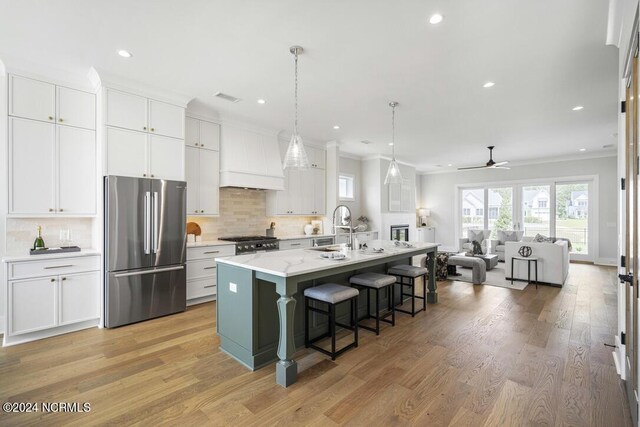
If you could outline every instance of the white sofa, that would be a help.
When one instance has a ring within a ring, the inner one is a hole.
[[[505,276],[507,280],[513,279],[527,280],[527,262],[514,260],[513,275],[511,269],[511,258],[520,256],[518,252],[521,246],[528,246],[532,248],[532,252],[531,257],[538,257],[538,281],[544,283],[552,284],[562,286],[567,278],[569,267],[569,253],[568,242],[564,240],[560,240],[553,243],[543,243],[530,241],[531,237],[524,237],[522,242],[505,242]],[[531,281],[535,280],[535,275],[534,266],[532,262]]]
[[[507,241],[519,242],[523,239],[524,231],[518,230],[513,231],[497,231],[498,239],[491,240],[491,252],[497,255],[499,261],[505,261],[505,245]],[[501,236],[504,240],[500,240]]]

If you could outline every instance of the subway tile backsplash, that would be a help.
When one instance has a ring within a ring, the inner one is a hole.
[[[188,221],[197,223],[201,226],[203,240],[213,240],[221,237],[243,235],[264,235],[271,222],[276,222],[276,236],[287,236],[303,234],[303,226],[320,217],[308,217],[304,216],[294,217],[266,217],[266,192],[257,190],[234,188],[220,188],[220,217],[188,217]]]
[[[7,253],[19,253],[30,250],[37,235],[37,228],[39,224],[42,228],[42,235],[47,247],[57,247],[61,245],[60,236],[60,230],[68,227],[71,232],[72,245],[78,246],[82,248],[92,248],[92,218],[8,218],[6,225],[6,247]]]

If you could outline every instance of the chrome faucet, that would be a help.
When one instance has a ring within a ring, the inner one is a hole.
[[[348,206],[344,205],[338,205],[333,213],[332,230],[333,234],[337,234],[336,229],[349,229],[349,238],[347,246],[351,249],[353,249],[353,232],[351,212]],[[340,209],[340,224],[335,223],[337,219],[336,215]],[[348,220],[348,225],[346,224]]]

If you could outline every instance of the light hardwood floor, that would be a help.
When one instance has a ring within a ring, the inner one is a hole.
[[[84,414],[0,414],[0,425],[99,425],[156,425],[162,422],[179,425],[406,425],[491,425],[510,426],[533,425],[618,426],[631,425],[623,388],[616,373],[611,353],[616,329],[615,269],[573,264],[568,283],[563,289],[531,286],[522,291],[457,282],[439,282],[440,303],[413,318],[400,314],[395,328],[385,325],[380,337],[362,330],[360,347],[347,352],[334,362],[317,352],[302,350],[297,355],[300,371],[298,383],[286,389],[275,385],[273,366],[251,373],[219,350],[215,329],[215,303],[192,307],[185,313],[113,330],[92,329],[0,350],[0,402],[91,402],[92,411]]]

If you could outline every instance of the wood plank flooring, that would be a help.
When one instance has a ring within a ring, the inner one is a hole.
[[[219,350],[215,331],[215,302],[194,307],[184,313],[113,330],[92,329],[0,350],[0,402],[90,402],[90,413],[10,414],[0,413],[0,425],[157,425],[161,423],[187,425],[390,425],[523,426],[527,425],[618,426],[632,425],[622,383],[617,376],[611,353],[616,331],[616,290],[614,269],[572,263],[568,282],[563,289],[529,286],[523,291],[457,282],[439,282],[440,303],[413,318],[399,314],[396,327],[385,326],[379,337],[362,330],[360,346],[332,361],[315,351],[302,350],[296,355],[300,372],[298,382],[285,390],[274,383],[274,366],[251,373]]]

